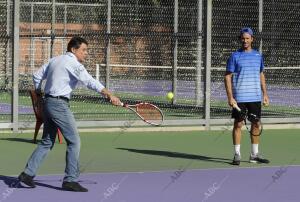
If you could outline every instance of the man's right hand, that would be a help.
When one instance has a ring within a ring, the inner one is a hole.
[[[228,104],[230,107],[234,107],[232,106],[237,105],[237,103],[235,99],[234,98],[230,98],[229,100],[228,98]]]
[[[113,105],[117,106],[121,106],[122,104],[122,103],[118,97],[112,95],[110,96],[109,97],[110,101]]]

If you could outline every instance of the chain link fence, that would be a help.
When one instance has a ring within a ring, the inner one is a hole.
[[[231,53],[240,47],[238,36],[240,28],[247,26],[252,27],[255,33],[254,47],[261,50],[264,55],[268,88],[272,106],[264,109],[263,117],[276,118],[277,123],[281,118],[300,118],[300,68],[299,35],[300,31],[299,20],[299,12],[295,12],[300,6],[299,2],[292,0],[285,1],[281,0],[264,1],[254,0],[245,1],[239,0],[212,0],[212,23],[211,28],[207,22],[209,14],[208,0],[127,0],[87,0],[83,1],[61,0],[49,0],[15,1],[0,1],[0,94],[0,122],[11,123],[13,107],[18,107],[18,121],[35,120],[27,90],[32,88],[32,73],[50,58],[65,53],[67,43],[72,36],[82,36],[89,41],[89,56],[84,65],[90,73],[123,100],[132,103],[140,101],[147,101],[157,104],[164,111],[166,118],[176,124],[202,124],[193,120],[209,120],[212,124],[215,119],[228,119],[230,114],[223,82],[226,62]],[[79,86],[72,96],[71,107],[78,121],[124,121],[134,118],[130,112],[111,106],[97,94]],[[18,98],[12,98],[13,81],[12,68],[13,43],[14,33],[13,24],[14,6],[13,2],[19,2],[19,21],[17,25],[19,30],[19,56],[18,77],[19,94]],[[169,102],[165,96],[170,90],[176,94],[173,102]],[[18,106],[12,106],[13,99],[19,100]],[[211,38],[211,46],[206,42]],[[212,58],[207,58],[209,52]]]

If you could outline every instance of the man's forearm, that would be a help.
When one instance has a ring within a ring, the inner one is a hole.
[[[225,81],[225,86],[228,99],[232,99],[233,98],[232,87],[232,81],[231,83],[232,75],[230,74],[226,74],[225,76],[224,83]]]
[[[105,88],[104,87],[101,91],[101,92],[105,97],[109,99],[110,102],[114,105],[119,106],[123,106],[123,104],[118,97],[114,96],[112,92],[111,92]]]
[[[107,98],[109,98],[113,95],[110,91],[105,88],[103,88],[101,92],[101,94],[105,96]]]
[[[263,71],[260,75],[261,85],[262,91],[265,96],[267,96],[267,91],[265,77]]]

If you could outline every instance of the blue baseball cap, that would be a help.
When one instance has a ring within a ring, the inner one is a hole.
[[[245,27],[240,30],[240,35],[245,34],[243,33],[247,33],[252,36],[253,36],[253,32],[252,29],[248,27]]]

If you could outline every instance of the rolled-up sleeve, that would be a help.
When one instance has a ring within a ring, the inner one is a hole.
[[[88,88],[95,91],[100,93],[105,87],[97,80],[92,77],[87,71],[83,65],[79,65],[77,66],[72,68],[68,68],[68,71],[80,82]]]
[[[45,64],[35,72],[33,74],[33,81],[35,89],[41,89],[42,83],[42,82],[47,76],[47,69],[49,65],[49,63],[47,63]]]

